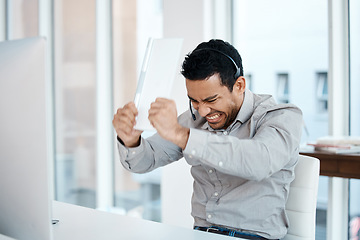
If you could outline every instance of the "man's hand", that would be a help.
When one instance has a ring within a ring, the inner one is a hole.
[[[132,102],[126,104],[123,108],[119,108],[114,116],[113,121],[113,125],[116,132],[118,136],[123,142],[126,147],[135,147],[139,145],[140,143],[140,136],[142,132],[143,131],[135,130],[134,128],[136,121],[136,117],[138,113],[134,103]]]
[[[159,135],[165,139],[170,141],[177,145],[183,149],[185,149],[188,140],[190,129],[183,127],[178,123],[177,118],[177,114],[176,105],[174,101],[168,99],[162,98],[157,98],[151,105],[149,112],[149,118],[150,122],[157,131]]]

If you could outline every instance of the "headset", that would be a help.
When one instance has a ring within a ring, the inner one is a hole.
[[[234,79],[236,79],[240,77],[241,75],[241,70],[233,59],[227,54],[219,50],[211,48],[201,48],[203,49],[198,49],[192,52],[196,52],[206,50],[215,52],[219,53],[227,58],[231,61],[234,66],[236,70],[236,72],[234,74]],[[192,109],[191,100],[189,100],[189,106],[192,117],[195,122],[196,118],[195,114],[194,114]]]

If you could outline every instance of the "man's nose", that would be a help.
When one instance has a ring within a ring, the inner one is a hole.
[[[198,109],[197,109],[199,113],[202,117],[204,117],[210,113],[211,109],[205,104],[200,103],[198,106]]]

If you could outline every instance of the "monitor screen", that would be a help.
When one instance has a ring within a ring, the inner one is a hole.
[[[45,57],[45,46],[46,42],[44,38],[37,37],[18,40],[0,42],[0,107],[1,113],[0,136],[1,147],[0,154],[0,233],[16,239],[51,239],[51,203],[48,177],[46,119]]]

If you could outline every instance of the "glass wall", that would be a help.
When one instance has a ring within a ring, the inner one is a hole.
[[[162,37],[163,31],[162,27],[163,21],[163,17],[162,0],[139,0],[135,1],[119,0],[113,0],[114,57],[114,85],[115,108],[121,107],[128,102],[133,100],[136,88],[137,81],[147,44],[149,38],[158,38]],[[127,171],[122,167],[118,158],[118,154],[115,154],[115,206],[118,212],[128,215],[160,222],[161,218],[160,186],[161,174],[161,170],[159,169],[147,174],[133,174]],[[144,132],[142,136],[147,137],[153,134],[153,132]]]
[[[54,89],[55,133],[55,199],[61,201],[93,208],[96,206],[96,86],[96,0],[58,0],[53,2],[54,65]],[[157,38],[162,37],[162,0],[140,0],[136,1],[118,0],[112,0],[113,27],[113,66],[114,88],[113,96],[115,109],[133,100],[139,71],[147,43],[149,37]],[[115,152],[114,166],[115,178],[115,211],[121,213],[140,217],[157,221],[161,221],[160,192],[160,184],[161,170],[149,174],[137,175],[124,171]],[[38,17],[39,13],[37,0],[12,0],[4,4],[7,17],[6,22],[6,39],[15,39],[27,37],[38,36]],[[145,132],[144,137],[150,136],[152,132]]]
[[[245,0],[234,0],[234,7],[233,11],[234,21],[233,29],[234,35],[233,43],[242,56],[245,76],[251,76],[251,90],[256,93],[271,94],[276,98],[278,102],[293,103],[300,107],[303,111],[304,125],[302,140],[302,147],[306,147],[306,143],[314,141],[321,136],[328,135],[328,108],[327,83],[328,61],[328,19],[327,0],[315,1],[308,0],[300,1],[274,0],[270,1],[264,0],[257,1]],[[326,239],[326,222],[328,177],[320,177],[317,211],[316,239]]]
[[[360,40],[360,2],[356,0],[349,0],[349,11],[350,55],[350,105],[351,109],[350,118],[350,132],[352,136],[360,136],[360,64],[360,48],[359,44]],[[360,179],[351,179],[349,185],[349,240],[356,240],[360,239]]]
[[[38,0],[13,0],[11,1],[6,1],[5,7],[6,5],[7,19],[6,36],[8,40],[18,39],[22,38],[38,36]]]
[[[328,61],[327,0],[301,2],[281,0],[266,1],[234,0],[233,43],[242,55],[248,87],[257,93],[266,93],[273,94],[279,102],[289,102],[298,105],[304,112],[304,129],[302,143],[304,144],[328,133],[328,114],[327,83]],[[56,199],[62,201],[90,207],[96,207],[96,91],[95,87],[96,79],[96,15],[95,0],[53,0],[54,7],[53,18],[54,49],[55,127],[55,173]],[[147,43],[149,37],[162,37],[163,13],[163,0],[113,0],[113,41],[114,111],[133,99],[140,67]],[[115,205],[120,213],[157,221],[161,221],[160,194],[160,186],[161,170],[141,175],[131,174],[123,169],[115,152],[114,166],[115,176]],[[360,46],[360,25],[359,0],[350,0],[350,46],[351,122],[350,127],[351,135],[360,136],[360,93]],[[38,26],[39,5],[38,0],[8,0],[6,4],[6,39],[14,39],[37,36],[39,31]],[[359,180],[350,180],[349,221],[349,236],[354,238],[359,232],[359,217],[360,185]],[[321,177],[319,186],[316,236],[317,240],[326,238],[327,184],[327,177]],[[145,132],[145,137],[153,133]]]
[[[349,0],[349,13],[350,53],[350,105],[351,109],[350,118],[350,131],[351,135],[358,136],[360,135],[360,81],[360,27],[360,2],[356,0]]]
[[[350,179],[349,184],[349,240],[359,240],[360,238],[360,203],[360,180],[358,179]]]
[[[95,25],[96,21],[95,0],[60,0],[54,2],[54,51],[55,115],[55,175],[56,191],[55,196],[57,200],[89,207],[95,207],[96,191],[96,171],[95,167],[96,151],[96,84]]]

